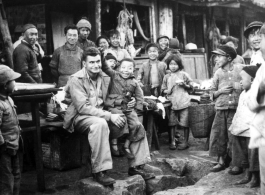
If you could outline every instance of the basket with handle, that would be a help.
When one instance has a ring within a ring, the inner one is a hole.
[[[203,104],[191,105],[189,108],[189,124],[192,134],[194,138],[205,138],[209,137],[213,121],[215,116],[215,112],[214,103],[209,103],[211,104]]]

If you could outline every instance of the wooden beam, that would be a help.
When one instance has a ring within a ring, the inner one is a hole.
[[[203,35],[204,39],[203,42],[204,40],[205,53],[208,54],[208,49],[207,34],[207,19],[206,14],[203,14]]]
[[[242,49],[241,53],[243,54],[246,50],[247,46],[245,37],[244,36],[244,31],[246,24],[245,11],[245,7],[242,7],[241,18],[240,32],[241,44],[242,42],[241,47],[241,51]]]
[[[96,37],[99,37],[101,34],[101,0],[95,0],[95,25]]]
[[[152,42],[156,42],[157,37],[156,28],[156,23],[155,10],[155,6],[153,1],[152,0],[151,6],[149,8],[149,18],[151,31],[150,29],[151,39]]]
[[[172,6],[171,2],[164,1],[160,1],[159,8],[159,31],[160,35],[166,35],[170,38],[172,38],[173,32],[173,19]]]
[[[183,13],[181,19],[182,17],[182,27],[183,35],[184,47],[184,49],[187,43],[186,29],[186,25],[185,16]]]
[[[225,21],[225,26],[226,36],[229,36],[230,35],[229,22],[229,9],[225,9],[226,20]]]
[[[6,51],[7,63],[8,66],[13,69],[13,61],[12,57],[13,51],[13,46],[11,37],[5,12],[4,7],[2,0],[0,0],[0,30],[3,40],[5,51]]]

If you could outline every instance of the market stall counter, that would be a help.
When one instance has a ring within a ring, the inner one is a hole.
[[[27,131],[31,130],[35,132],[35,140],[34,138],[35,146],[35,154],[36,168],[37,174],[38,190],[40,191],[44,191],[45,189],[44,171],[43,168],[42,150],[41,143],[41,127],[40,118],[39,107],[39,103],[43,102],[47,102],[48,99],[52,97],[53,94],[60,90],[60,89],[56,88],[54,84],[43,84],[21,83],[17,83],[16,86],[17,90],[13,93],[11,97],[12,97],[15,103],[18,102],[29,102],[31,106],[32,122],[33,127],[28,127],[24,129],[27,130]],[[24,130],[22,126],[22,132]]]

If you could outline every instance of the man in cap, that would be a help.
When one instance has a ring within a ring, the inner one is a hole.
[[[237,54],[235,49],[227,45],[223,45],[218,47],[215,51],[211,52],[216,55],[216,64],[219,68],[215,73],[213,79],[212,88],[213,92],[212,97],[215,101],[215,105],[216,113],[213,123],[211,131],[210,140],[210,147],[209,156],[218,156],[218,164],[211,169],[212,172],[217,172],[225,169],[225,163],[224,158],[227,154],[227,146],[229,138],[228,133],[229,126],[230,126],[238,104],[238,99],[241,92],[241,88],[240,81],[241,79],[239,74],[243,67],[243,65],[239,64],[233,64],[232,61],[236,58]]]
[[[14,70],[17,72],[21,73],[21,77],[16,81],[27,83],[42,83],[41,73],[38,64],[36,52],[36,47],[35,45],[38,38],[38,31],[36,27],[32,24],[27,24],[23,26],[24,39],[21,42],[15,49],[13,54]]]
[[[253,21],[255,22],[251,22],[246,28],[244,32],[244,35],[247,40],[250,47],[252,51],[250,63],[250,65],[255,65],[259,64],[259,65],[263,63],[264,59],[263,60],[262,55],[260,50],[260,46],[261,38],[259,33],[260,29],[263,24],[262,22],[258,21]],[[242,55],[245,56],[245,54]]]
[[[66,44],[56,49],[53,54],[52,58],[49,65],[51,68],[51,72],[53,76],[54,80],[54,82],[56,82],[58,87],[62,87],[66,85],[69,77],[73,74],[82,69],[81,61],[83,50],[77,46],[78,35],[78,31],[77,27],[74,24],[68,25],[64,28],[64,32],[66,37]]]
[[[8,67],[4,65],[0,65],[0,194],[9,194],[18,195],[20,186],[20,171],[19,152],[23,146],[19,144],[21,144],[20,137],[20,133],[21,129],[19,124],[13,101],[9,96],[15,89],[15,79],[19,78],[20,74],[15,72]]]
[[[78,22],[76,26],[77,26],[79,34],[77,45],[83,50],[84,50],[89,47],[94,47],[96,46],[94,42],[87,39],[91,31],[91,27],[92,28],[90,23],[87,19],[86,17],[82,17],[80,21]]]
[[[249,147],[254,148],[259,148],[259,160],[260,168],[261,190],[261,194],[265,194],[265,128],[264,130],[265,122],[265,106],[264,108],[265,100],[265,63],[263,60],[263,62],[256,74],[256,76],[251,86],[249,93],[250,95],[248,103],[249,108],[256,113],[256,114],[252,121],[250,136],[251,136],[250,141]],[[265,59],[265,25],[264,23],[259,32],[261,39],[260,45],[260,49],[263,59]]]

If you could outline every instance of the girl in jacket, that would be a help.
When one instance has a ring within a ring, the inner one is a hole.
[[[178,147],[179,150],[183,150],[188,148],[189,129],[188,122],[188,108],[190,105],[190,97],[187,91],[192,88],[192,80],[189,75],[182,70],[184,69],[181,58],[177,55],[172,55],[168,57],[167,63],[171,72],[164,77],[161,89],[161,92],[171,101],[172,105],[170,112],[169,118],[170,134],[171,139],[169,148],[172,150],[176,149],[175,139],[174,139],[177,126],[180,126],[184,131],[184,142],[179,144]]]

